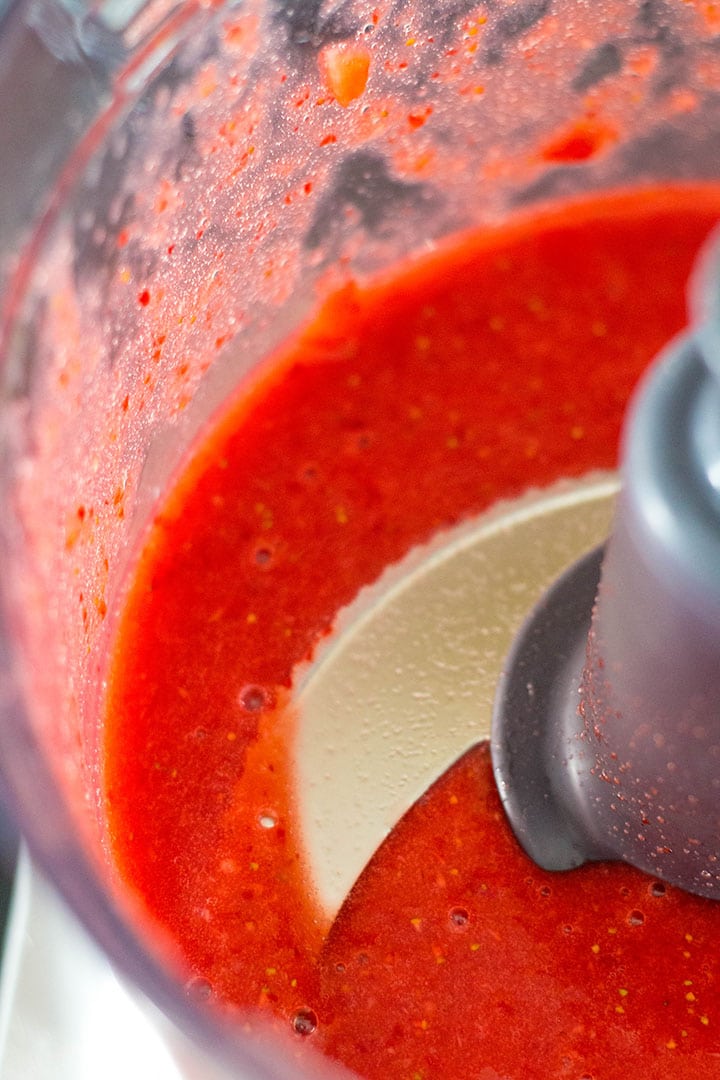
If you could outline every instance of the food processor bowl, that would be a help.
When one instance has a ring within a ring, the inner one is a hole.
[[[181,957],[114,871],[103,819],[100,720],[108,651],[139,537],[196,435],[230,395],[332,292],[433,248],[446,237],[585,193],[656,182],[713,181],[720,175],[718,30],[710,4],[580,0],[526,0],[514,3],[279,0],[83,3],[18,0],[4,10],[0,27],[0,135],[1,408],[0,485],[1,501],[0,749],[4,793],[36,860],[122,973],[161,1008],[202,1056],[186,1066],[187,1075],[283,1076],[339,1074],[339,1067],[297,1053],[292,1039],[253,1015],[222,1020],[185,986]]]

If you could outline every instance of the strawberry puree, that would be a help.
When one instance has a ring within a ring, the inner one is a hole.
[[[597,866],[557,877],[540,872],[520,853],[501,814],[484,745],[469,752],[406,816],[367,868],[332,927],[327,925],[300,871],[298,831],[291,789],[293,671],[329,632],[338,610],[416,544],[504,498],[613,465],[627,396],[645,365],[685,322],[685,284],[698,247],[720,214],[720,191],[699,187],[625,193],[528,217],[496,231],[467,235],[371,284],[349,284],[326,301],[313,321],[271,359],[201,438],[153,519],[133,568],[112,660],[106,705],[105,798],[111,846],[119,872],[182,948],[191,991],[235,1007],[258,1008],[367,1078],[594,1078],[618,1075],[691,1078],[720,1068],[720,1003],[713,944],[720,932],[720,906],[673,891],[623,866]]]

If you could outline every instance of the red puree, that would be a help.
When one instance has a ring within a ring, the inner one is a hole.
[[[595,865],[562,876],[540,872],[520,852],[501,814],[484,745],[471,751],[418,802],[378,852],[330,928],[302,879],[289,777],[294,717],[290,706],[293,669],[331,629],[336,612],[388,565],[438,530],[529,488],[614,465],[623,407],[641,369],[685,322],[685,283],[697,248],[720,213],[720,191],[698,188],[623,194],[525,219],[495,232],[469,236],[366,287],[349,286],[327,302],[315,319],[273,359],[202,439],[153,522],[133,574],[114,655],[107,708],[106,795],[112,847],[121,873],[179,942],[198,991],[239,1006],[259,1007],[365,1077],[416,1079],[691,1077],[720,1076],[720,904],[683,895],[623,866]]]

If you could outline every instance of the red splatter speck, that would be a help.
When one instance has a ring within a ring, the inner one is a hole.
[[[545,147],[541,154],[543,160],[570,163],[588,160],[605,147],[616,140],[617,135],[614,130],[606,126],[590,122],[583,122],[560,134]]]
[[[225,34],[225,41],[230,46],[243,44],[246,36],[247,28],[243,23],[233,23],[228,25],[224,28]]]
[[[138,296],[138,301],[140,305],[145,306],[149,304],[150,299],[150,295],[149,291],[145,288]]]
[[[417,112],[408,114],[408,122],[411,128],[417,129],[423,126],[431,114],[432,112],[432,107],[428,106],[424,110]]]

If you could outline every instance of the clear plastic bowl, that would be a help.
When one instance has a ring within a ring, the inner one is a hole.
[[[191,439],[240,379],[347,277],[369,275],[463,228],[502,221],[517,209],[589,191],[666,179],[716,179],[720,173],[717,100],[720,70],[711,5],[587,0],[535,0],[499,5],[383,0],[377,5],[290,0],[235,3],[18,0],[4,11],[0,25],[0,201],[1,497],[0,756],[5,794],[36,859],[119,968],[234,1076],[299,1076],[289,1045],[243,1035],[241,1022],[221,1031],[176,979],[162,943],[143,923],[113,872],[104,841],[100,794],[99,713],[106,654],[117,611],[117,592],[137,537]]]

